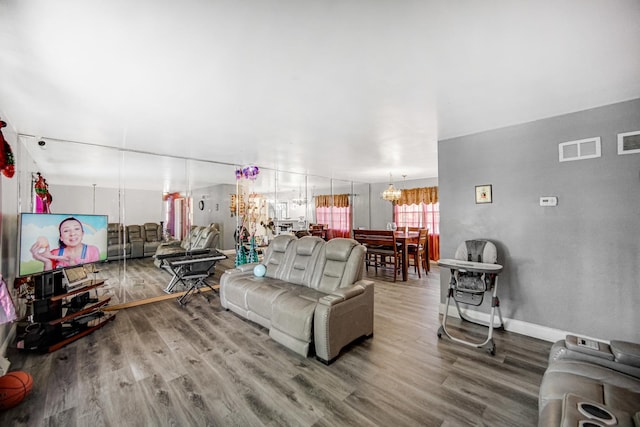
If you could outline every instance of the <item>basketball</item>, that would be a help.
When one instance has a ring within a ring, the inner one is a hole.
[[[33,380],[30,374],[20,371],[14,371],[0,377],[0,410],[5,410],[15,406],[23,400],[28,395],[32,388]]]

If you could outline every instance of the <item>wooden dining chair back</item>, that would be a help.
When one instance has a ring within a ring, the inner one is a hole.
[[[312,236],[315,236],[320,237],[324,240],[327,240],[327,233],[328,225],[326,224],[311,224],[310,227],[309,231]]]
[[[428,239],[428,229],[424,228],[419,228],[419,235],[417,244],[412,244],[408,246],[408,258],[410,265],[412,261],[414,269],[417,273],[419,278],[421,278],[421,269],[422,267],[427,275],[429,271]]]
[[[367,248],[367,254],[365,258],[365,266],[368,272],[369,266],[374,266],[377,275],[378,267],[385,268],[393,267],[394,277],[394,282],[396,281],[398,272],[402,266],[402,253],[397,243],[394,231],[390,230],[365,230],[357,229],[353,231],[353,238]]]

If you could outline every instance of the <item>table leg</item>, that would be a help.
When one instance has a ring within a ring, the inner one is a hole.
[[[407,281],[408,277],[408,245],[406,241],[404,241],[402,247],[402,279],[403,281]]]

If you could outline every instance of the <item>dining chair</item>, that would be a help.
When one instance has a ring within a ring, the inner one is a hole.
[[[424,228],[420,228],[419,231],[418,244],[410,244],[408,247],[408,260],[410,264],[413,260],[414,271],[417,272],[419,278],[421,278],[421,268],[424,268],[426,275],[429,271],[428,242],[428,229]]]
[[[354,239],[365,246],[367,250],[365,261],[367,272],[369,266],[374,266],[377,275],[378,268],[388,268],[392,267],[394,272],[394,283],[397,279],[398,273],[402,267],[402,251],[396,240],[394,232],[390,230],[364,230],[358,229],[353,231]]]

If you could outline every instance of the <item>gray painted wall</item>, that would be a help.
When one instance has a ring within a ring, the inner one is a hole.
[[[602,339],[622,339],[640,341],[640,180],[640,154],[617,155],[617,133],[640,130],[640,99],[510,127],[439,142],[439,187],[441,222],[441,258],[451,258],[458,244],[467,239],[486,238],[496,242],[499,252],[499,261],[506,266],[500,277],[499,293],[503,315],[512,319]],[[600,158],[559,163],[558,143],[601,136],[603,154]],[[474,186],[489,183],[493,186],[493,204],[475,204]],[[540,196],[558,196],[558,207],[539,207]],[[441,298],[444,302],[449,277],[448,271],[441,271]]]
[[[235,245],[233,233],[236,228],[236,217],[230,216],[230,195],[236,193],[236,185],[221,184],[205,188],[197,189],[193,191],[194,208],[193,221],[194,225],[207,225],[215,222],[220,228],[221,236],[219,243],[219,248],[224,249],[233,249]],[[198,201],[205,197],[205,208],[202,212],[197,209]]]

